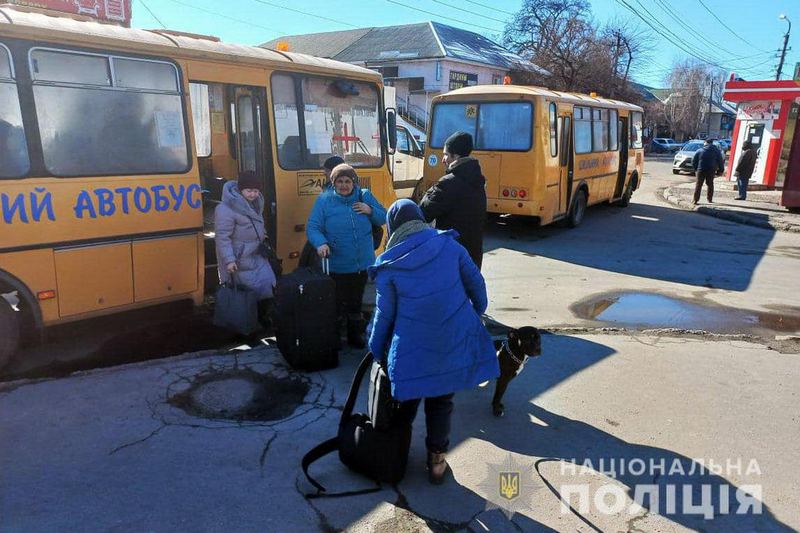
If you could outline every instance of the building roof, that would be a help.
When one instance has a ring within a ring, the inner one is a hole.
[[[261,47],[275,50],[279,42],[287,42],[290,50],[351,63],[373,63],[404,60],[442,58],[449,58],[479,63],[509,69],[521,69],[542,73],[546,71],[480,34],[435,22],[366,28],[356,30],[285,36],[263,43]]]

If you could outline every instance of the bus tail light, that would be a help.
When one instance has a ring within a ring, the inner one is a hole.
[[[56,291],[54,290],[47,290],[45,291],[41,291],[37,293],[37,299],[41,301],[52,299],[56,298]]]
[[[526,190],[525,189],[521,189],[518,194],[519,194],[519,198],[523,199],[526,198],[527,194]]]
[[[510,193],[511,192],[507,189],[503,189],[502,194],[505,197],[509,197]]]
[[[511,189],[511,196],[512,198],[516,198],[518,193],[516,189]]]

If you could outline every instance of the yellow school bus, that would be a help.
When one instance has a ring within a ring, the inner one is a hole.
[[[472,133],[475,148],[472,155],[479,160],[485,177],[489,212],[536,217],[542,225],[561,220],[574,227],[582,222],[587,206],[611,201],[626,206],[643,175],[642,108],[632,104],[580,94],[559,92],[538,87],[485,85],[458,89],[434,98],[425,153],[425,170],[417,195],[429,187],[447,171],[441,165],[444,141],[456,130]]]
[[[360,67],[304,55],[220,42],[218,38],[161,30],[145,31],[19,7],[1,6],[0,15],[0,296],[0,364],[16,349],[19,338],[56,324],[177,300],[203,301],[204,285],[216,286],[213,216],[224,182],[244,171],[255,171],[264,182],[267,229],[286,270],[294,267],[304,242],[306,218],[323,184],[322,161],[336,153],[356,168],[363,182],[385,206],[395,199],[386,156],[395,117],[385,115],[380,74]]]

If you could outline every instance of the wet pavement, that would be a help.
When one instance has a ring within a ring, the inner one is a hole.
[[[690,299],[655,293],[628,291],[621,291],[594,295],[572,305],[571,310],[578,318],[637,329],[670,328],[690,330],[701,330],[713,333],[768,335],[783,332],[793,332],[800,329],[800,309],[793,314],[786,312],[761,312],[722,306],[698,298]]]

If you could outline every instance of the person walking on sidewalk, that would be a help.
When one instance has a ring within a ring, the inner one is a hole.
[[[459,131],[450,136],[445,142],[442,161],[449,173],[439,179],[425,194],[419,205],[428,223],[435,220],[437,229],[455,229],[458,242],[464,246],[479,269],[481,268],[483,252],[482,247],[487,208],[487,200],[485,188],[485,180],[478,160],[470,156],[473,149],[473,137],[468,133]]]
[[[714,183],[714,179],[716,175],[721,175],[724,171],[724,159],[721,152],[713,143],[713,138],[706,139],[704,147],[694,154],[692,162],[693,168],[696,173],[696,182],[693,203],[698,205],[704,181],[707,187],[707,197],[708,203],[713,203]]]
[[[753,173],[756,163],[758,155],[758,149],[751,142],[747,141],[743,144],[743,152],[735,169],[735,174],[737,181],[739,194],[734,200],[746,200],[749,181]]]
[[[480,318],[488,303],[484,278],[464,247],[456,242],[454,230],[441,231],[429,227],[420,208],[411,201],[405,199],[395,202],[390,208],[386,219],[389,238],[385,251],[367,271],[376,284],[376,305],[369,345],[376,360],[385,363],[392,387],[392,396],[402,403],[398,415],[409,422],[413,422],[421,400],[425,399],[427,464],[431,483],[442,484],[448,467],[444,454],[448,451],[454,393],[499,376],[499,367],[492,341]]]

